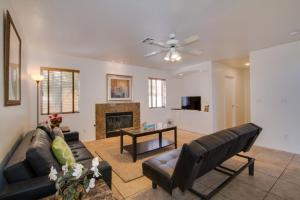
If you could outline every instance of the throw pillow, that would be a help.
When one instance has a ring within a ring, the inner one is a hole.
[[[55,127],[52,131],[52,137],[55,138],[57,136],[59,136],[63,138],[64,140],[64,135],[61,129],[57,127]]]
[[[26,152],[26,159],[29,163],[33,169],[35,174],[39,176],[48,175],[50,171],[51,166],[54,166],[57,170],[61,168],[59,164],[53,155],[51,151],[51,144],[52,140],[48,137],[47,133],[43,131],[40,129],[36,129],[35,131],[35,135],[32,140],[31,144]]]
[[[66,164],[71,165],[75,163],[75,159],[73,155],[71,150],[65,141],[62,137],[56,136],[52,143],[52,151],[58,161],[61,165],[65,165]]]
[[[46,132],[48,136],[52,139],[55,139],[53,138],[52,137],[52,132],[51,128],[45,125],[39,125],[36,127]]]

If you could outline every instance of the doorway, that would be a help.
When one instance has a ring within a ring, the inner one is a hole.
[[[231,76],[225,76],[225,85],[224,104],[224,129],[227,128],[233,127],[237,125],[237,109],[238,107],[236,103],[236,81],[235,77]]]

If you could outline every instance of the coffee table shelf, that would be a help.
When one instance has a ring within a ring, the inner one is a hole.
[[[146,141],[137,143],[136,152],[137,155],[143,154],[149,152],[160,149],[165,147],[170,146],[175,144],[174,141],[173,141],[166,139],[162,139],[161,144],[161,146],[159,140],[160,139],[154,139],[152,140]],[[133,153],[133,144],[131,144],[123,147],[123,148],[131,154]]]
[[[127,151],[132,155],[133,161],[134,162],[136,162],[137,156],[138,155],[148,152],[161,149],[171,145],[174,145],[175,149],[177,148],[177,127],[174,125],[172,125],[164,123],[157,123],[150,129],[144,129],[143,127],[131,128],[121,129],[120,132],[120,151],[121,155],[123,153],[123,149]],[[137,142],[137,139],[141,137],[147,136],[150,135],[158,135],[158,137],[159,138],[141,142]],[[163,132],[173,131],[174,133],[174,141],[173,141],[163,138]],[[132,139],[132,143],[129,145],[124,145],[124,138],[123,140],[124,135],[130,136]]]

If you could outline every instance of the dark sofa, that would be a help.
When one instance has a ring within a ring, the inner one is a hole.
[[[189,190],[198,196],[203,199],[209,199],[220,190],[237,175],[248,166],[250,175],[254,175],[254,159],[240,154],[241,151],[245,152],[249,151],[262,129],[256,125],[251,123],[243,125],[228,129],[223,130],[200,138],[193,141],[188,144],[184,144],[182,148],[171,151],[145,161],[142,166],[144,175],[152,180],[152,185],[154,189],[159,185],[161,187],[171,194],[174,188],[179,187],[181,191]],[[203,194],[192,188],[193,181],[212,170],[216,170],[225,174],[229,177],[209,194]],[[236,155],[247,159],[247,163],[238,170],[230,169],[222,165],[223,162]]]
[[[51,147],[52,140],[50,134],[39,128],[29,132],[25,135],[8,161],[3,170],[3,174],[6,179],[7,184],[1,192],[0,197],[1,200],[28,199],[37,199],[56,193],[54,182],[49,180],[48,176],[51,166],[54,166],[58,171],[62,170],[60,165],[52,154]],[[90,169],[93,156],[79,139],[79,132],[69,132],[64,134],[66,141],[73,153],[76,162],[83,164],[86,167]],[[100,161],[99,170],[105,182],[111,187],[111,182],[112,170],[110,165],[105,161]]]

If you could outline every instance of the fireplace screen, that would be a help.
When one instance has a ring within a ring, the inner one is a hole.
[[[124,128],[132,127],[133,125],[133,113],[131,112],[117,112],[115,113],[106,113],[106,137],[110,137],[119,136],[119,129]]]

